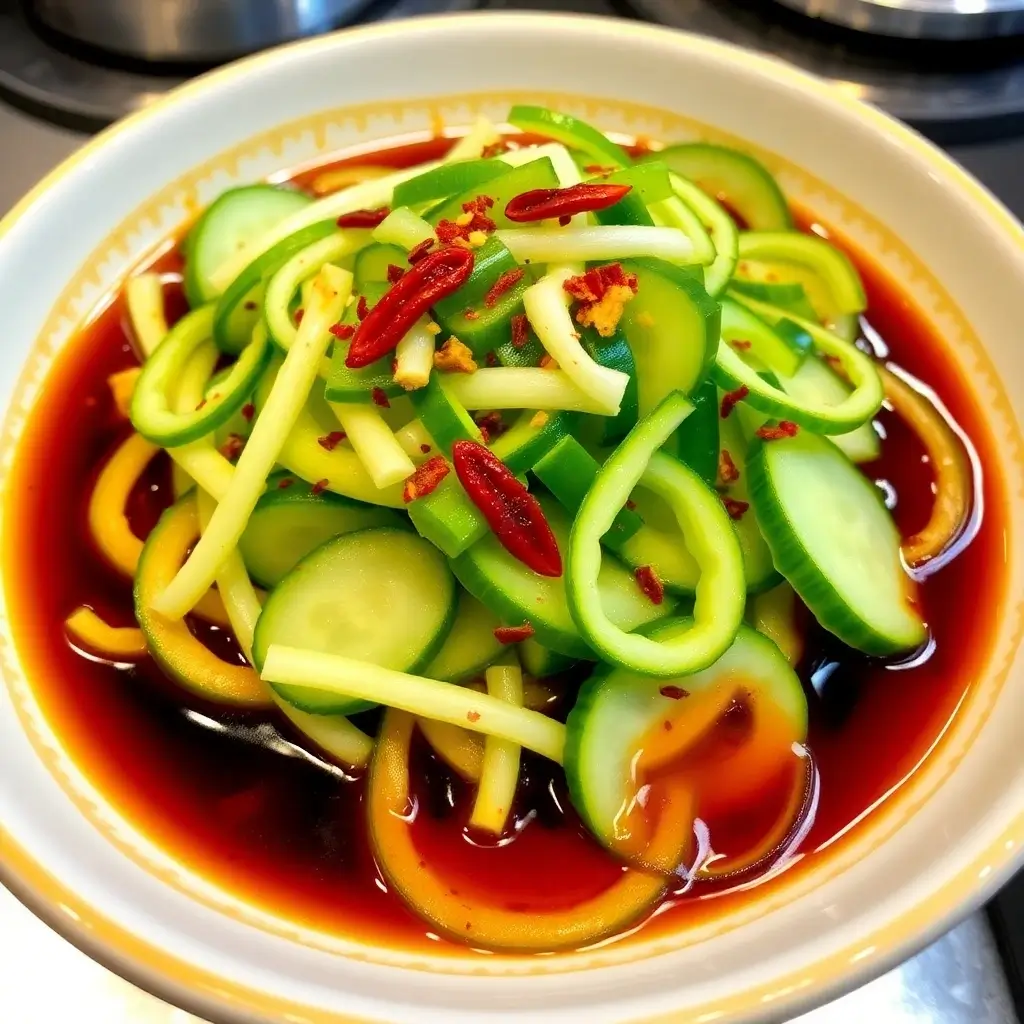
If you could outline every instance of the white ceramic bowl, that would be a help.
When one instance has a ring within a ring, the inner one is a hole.
[[[702,137],[737,140],[761,154],[789,194],[835,225],[898,278],[946,339],[949,353],[986,408],[1013,506],[1008,521],[1009,592],[991,651],[952,727],[923,765],[817,868],[695,931],[555,958],[418,957],[319,935],[246,906],[183,868],[120,817],[70,761],[38,711],[0,608],[0,857],[4,880],[73,942],[144,987],[216,1021],[478,1021],[494,1019],[565,1021],[659,1020],[717,1022],[781,1017],[834,995],[908,955],[982,900],[1018,865],[1024,834],[1024,773],[1020,735],[1024,712],[1024,557],[1024,442],[1024,362],[1019,309],[1024,287],[1024,233],[980,186],[921,139],[875,111],[786,66],[706,40],[618,21],[548,16],[489,15],[423,20],[347,32],[263,55],[204,77],[98,138],[45,181],[0,225],[0,309],[3,313],[0,385],[7,410],[0,450],[5,468],[49,363],[83,318],[138,259],[226,186],[250,181],[338,149],[468,121],[478,110],[500,118],[514,100],[530,100],[577,112],[602,127],[669,140]]]

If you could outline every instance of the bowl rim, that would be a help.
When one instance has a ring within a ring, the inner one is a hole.
[[[945,182],[974,199],[1024,253],[1024,228],[998,199],[934,145],[890,116],[779,60],[698,35],[604,16],[537,12],[476,11],[363,26],[285,45],[205,73],[100,133],[50,172],[0,220],[0,243],[52,187],[72,175],[95,154],[144,123],[215,87],[273,65],[286,54],[330,50],[340,37],[348,41],[384,39],[440,23],[452,29],[482,21],[555,28],[628,36],[641,45],[670,35],[692,47],[726,55],[777,81],[795,83],[860,121],[875,134],[889,137],[909,148],[943,174]],[[11,837],[0,822],[0,848],[4,849],[0,881],[33,913],[88,956],[158,998],[215,1022],[246,1024],[280,1019],[276,1013],[295,1012],[323,1024],[366,1024],[366,1019],[285,1002],[240,983],[229,982],[181,960],[126,930],[64,886]],[[847,968],[771,1004],[772,1016],[795,1013],[839,996],[891,968],[946,931],[992,895],[1024,860],[1024,846],[1003,841],[1024,831],[1024,814],[1018,814],[995,843],[971,864],[930,893],[907,901],[903,916],[915,920],[862,965]],[[169,975],[176,964],[203,986],[189,988]],[[754,1014],[760,988],[748,989],[747,1009]],[[672,1016],[638,1018],[653,1024],[684,1018]],[[982,881],[975,867],[983,863],[990,868]],[[842,957],[849,950],[820,959],[819,963]]]

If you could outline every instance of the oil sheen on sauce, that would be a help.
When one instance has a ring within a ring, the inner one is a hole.
[[[131,585],[107,566],[91,545],[85,509],[96,472],[129,429],[115,411],[106,381],[111,373],[136,364],[128,338],[124,300],[118,296],[60,354],[32,411],[9,478],[4,566],[15,639],[45,712],[75,761],[126,816],[183,863],[254,904],[323,930],[408,949],[453,950],[387,890],[372,857],[364,825],[364,781],[320,759],[280,717],[233,714],[198,703],[173,687],[150,662],[114,667],[74,649],[64,635],[63,620],[77,604],[89,604],[114,624],[133,624]],[[800,673],[810,701],[810,739],[820,790],[816,817],[787,871],[760,886],[702,882],[668,901],[642,932],[677,930],[757,894],[818,862],[852,826],[898,792],[966,699],[986,657],[1004,589],[1004,490],[997,474],[985,473],[983,517],[969,546],[923,586],[922,600],[934,643],[918,665],[885,667],[845,648],[811,622]],[[540,908],[570,906],[609,885],[622,869],[589,837],[571,808],[561,770],[530,753],[524,756],[513,829],[499,842],[465,832],[472,792],[417,738],[410,760],[420,812],[414,825],[417,848],[461,886],[496,900]],[[844,246],[858,265],[869,295],[868,336],[888,347],[888,358],[933,387],[973,442],[985,467],[998,465],[975,399],[912,304],[866,255]],[[902,535],[922,527],[932,505],[932,473],[915,435],[885,409],[877,418],[885,437],[882,458],[865,470],[886,485]],[[785,797],[775,781],[743,810],[710,823],[716,849],[742,852],[764,834]],[[128,510],[133,529],[143,538],[171,499],[167,457],[160,455],[136,489]],[[446,143],[436,141],[360,156],[357,161],[399,166],[434,158]],[[209,625],[195,627],[218,652],[237,657],[231,640]],[[172,283],[180,271],[180,257],[170,250],[154,264]],[[185,305],[174,283],[167,289],[169,317],[181,315]],[[317,170],[296,174],[297,184],[308,186]],[[572,704],[571,681],[558,712]],[[373,729],[373,712],[359,722]]]

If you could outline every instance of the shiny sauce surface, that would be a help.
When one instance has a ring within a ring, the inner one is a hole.
[[[4,564],[12,626],[28,674],[49,719],[76,762],[127,817],[184,863],[250,902],[324,930],[409,949],[461,949],[440,939],[388,889],[375,864],[365,827],[365,780],[324,761],[281,717],[234,714],[198,703],[170,684],[151,661],[115,667],[75,649],[64,634],[64,618],[79,604],[89,604],[113,624],[133,624],[131,585],[105,564],[88,536],[86,505],[97,471],[130,429],[114,409],[107,376],[135,364],[123,298],[116,296],[58,356],[30,417],[8,482]],[[809,620],[806,652],[799,669],[811,705],[809,738],[821,792],[814,820],[789,868],[762,886],[704,881],[677,895],[643,929],[673,930],[743,901],[818,862],[851,827],[899,790],[952,720],[984,664],[1003,592],[1005,495],[999,475],[987,470],[983,483],[984,515],[961,554],[923,585],[920,597],[934,643],[914,667],[881,664],[848,650]],[[509,906],[568,907],[614,882],[622,868],[591,839],[572,810],[561,769],[531,754],[524,755],[513,828],[502,842],[466,832],[473,792],[417,737],[411,754],[411,776],[420,811],[412,828],[419,851],[465,889]],[[977,400],[912,302],[869,259],[836,238],[855,261],[867,287],[869,336],[887,347],[889,359],[935,389],[988,468],[998,464]],[[883,456],[864,471],[889,489],[899,530],[906,536],[926,523],[932,503],[933,475],[920,443],[895,415],[883,409],[877,420],[884,433]],[[766,832],[786,793],[771,779],[755,801],[710,823],[716,850],[740,854]],[[128,514],[135,532],[143,538],[171,499],[168,460],[160,454],[133,493]],[[360,156],[357,161],[398,166],[433,158],[447,145],[441,140]],[[186,309],[176,281],[181,257],[170,249],[154,265],[168,276],[167,311],[172,320]],[[230,638],[201,623],[193,627],[220,653],[239,658]],[[557,711],[568,712],[578,680],[569,680]],[[307,188],[323,167],[297,173],[295,183]],[[365,729],[375,728],[374,712],[357,719]]]

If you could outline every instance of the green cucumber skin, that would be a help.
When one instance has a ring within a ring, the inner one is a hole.
[[[629,184],[632,190],[616,204],[603,210],[597,211],[593,215],[597,223],[604,225],[654,226],[654,221],[648,209],[649,204],[669,198],[674,195],[668,175],[668,169],[664,164],[653,162],[642,164],[637,164],[595,179],[598,184]]]
[[[232,208],[240,207],[248,200],[258,200],[260,205],[267,207],[267,213],[261,218],[255,218],[255,223],[245,235],[251,236],[261,234],[292,212],[310,204],[312,200],[303,193],[265,184],[259,184],[232,189],[224,193],[207,208],[189,233],[187,243],[189,258],[186,264],[183,283],[185,294],[190,306],[195,308],[218,297],[207,279],[232,252],[233,246],[218,243],[212,232],[228,232],[238,215]],[[276,213],[270,213],[271,206]],[[205,266],[212,261],[213,265]]]
[[[730,284],[730,292],[735,294],[740,301],[746,296],[776,307],[786,312],[792,313],[805,319],[816,320],[817,314],[802,285],[795,282],[784,282],[776,283],[757,281],[749,281],[736,277]]]
[[[333,220],[305,228],[279,243],[251,263],[225,291],[218,301],[213,328],[214,340],[220,350],[229,354],[238,354],[250,340],[253,327],[262,315],[264,290],[268,279],[296,253],[338,230]],[[255,303],[252,309],[243,309],[247,302]]]
[[[444,375],[435,371],[430,377],[426,386],[408,393],[412,406],[427,432],[444,454],[450,458],[453,444],[462,439],[482,443],[481,431],[465,408],[449,394],[444,382]]]
[[[354,290],[361,295],[368,284],[389,286],[387,273],[389,266],[394,265],[405,271],[409,267],[406,251],[397,245],[374,243],[359,251],[356,256],[353,266]]]
[[[271,594],[257,623],[253,644],[253,658],[256,668],[261,671],[268,647],[275,641],[266,634],[276,627],[274,601],[283,593],[286,597],[289,580],[299,574],[308,572],[317,560],[330,554],[334,545],[372,542],[387,543],[392,538],[408,539],[415,536],[408,531],[384,527],[362,530],[343,535],[327,542],[307,555]],[[370,702],[342,697],[308,688],[274,684],[274,689],[294,707],[312,714],[351,715],[375,706]],[[441,649],[455,621],[458,591],[453,578],[449,574],[444,577],[446,591],[433,597],[438,597],[446,603],[445,617],[429,641],[411,661],[389,666],[398,671],[416,673],[431,662]],[[437,557],[442,564],[444,558],[437,552],[423,547],[415,556],[419,562],[424,558]],[[346,594],[338,594],[338,601],[345,601]]]
[[[626,373],[629,379],[622,400],[619,413],[614,417],[602,417],[603,430],[602,445],[613,445],[621,441],[636,424],[638,417],[638,391],[635,362],[629,344],[621,330],[617,327],[615,334],[609,338],[603,338],[591,327],[578,326],[581,343],[590,357],[601,366]]]
[[[760,162],[745,152],[725,147],[704,143],[687,143],[668,147],[656,153],[654,158],[666,163],[673,170],[697,184],[712,198],[724,193],[729,204],[752,230],[792,230],[793,222],[787,201],[776,180]]]
[[[571,150],[583,151],[599,163],[623,167],[631,164],[628,153],[598,130],[578,118],[542,107],[518,104],[514,106],[508,116],[508,122],[523,131],[536,133],[561,143]]]
[[[460,589],[454,623],[443,645],[428,665],[420,671],[425,677],[455,683],[459,683],[475,678],[507,651],[507,647],[498,641],[493,631],[502,624],[497,618],[466,591]]]
[[[406,507],[412,523],[419,535],[433,544],[449,558],[457,558],[488,534],[489,527],[482,514],[465,492],[454,473],[449,473],[432,493],[409,503]]]
[[[500,459],[513,474],[519,475],[530,471],[565,437],[570,435],[578,419],[578,414],[561,411],[551,411],[542,426],[536,428],[530,424],[536,414],[527,410],[503,433],[488,445],[493,454]]]
[[[694,184],[677,174],[671,174],[670,178],[676,195],[702,224],[711,239],[715,252],[714,262],[705,270],[704,285],[709,295],[716,297],[724,291],[733,277],[738,263],[739,233],[735,222],[726,210]]]
[[[883,656],[904,652],[923,642],[927,635],[923,625],[920,637],[900,641],[887,636],[871,626],[848,605],[813,561],[806,547],[790,524],[767,463],[770,456],[769,445],[785,445],[796,441],[817,446],[822,457],[828,456],[845,460],[863,484],[862,493],[888,516],[881,494],[827,438],[802,433],[795,438],[766,442],[755,439],[748,454],[747,469],[751,502],[764,529],[764,537],[771,551],[774,564],[807,606],[821,626],[835,635],[847,645],[870,655]]]
[[[709,376],[689,397],[695,409],[677,430],[674,439],[676,457],[696,473],[708,486],[715,487],[718,471],[720,420],[718,390],[713,380]]]
[[[457,192],[464,194],[466,190],[478,188],[507,172],[509,166],[496,159],[478,159],[442,165],[397,185],[393,194],[391,206],[395,209],[405,206],[413,207],[442,200],[446,202]]]

